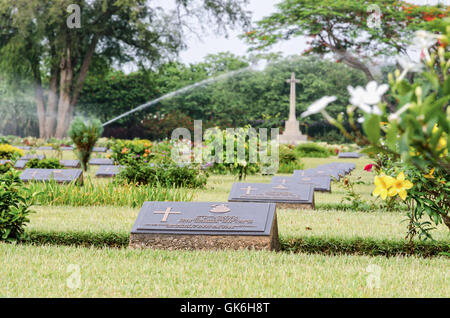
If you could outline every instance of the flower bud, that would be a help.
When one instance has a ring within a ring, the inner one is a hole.
[[[421,86],[418,86],[415,91],[416,97],[417,95],[418,102],[420,105],[422,98],[422,90]]]
[[[388,80],[391,86],[392,84],[393,86],[394,81],[392,73],[389,73],[388,76]]]

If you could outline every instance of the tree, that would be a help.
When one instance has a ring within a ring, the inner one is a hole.
[[[131,61],[151,67],[174,56],[184,46],[182,32],[186,16],[209,17],[205,22],[213,22],[223,28],[248,22],[247,16],[242,7],[248,0],[176,0],[177,8],[175,13],[167,14],[155,4],[146,0],[111,1],[99,0],[17,0],[13,2],[6,0],[0,0],[0,66],[14,76],[19,75],[33,79],[35,90],[35,99],[39,123],[39,132],[41,137],[55,136],[59,138],[65,135],[72,119],[77,102],[92,63],[97,59],[104,59],[110,63],[116,62],[120,64]]]
[[[226,127],[242,127],[249,124],[257,128],[271,128],[283,126],[283,120],[287,119],[289,108],[289,86],[286,81],[294,71],[299,81],[297,99],[297,112],[298,116],[310,104],[325,93],[336,95],[339,99],[330,109],[330,113],[337,116],[341,112],[345,112],[348,96],[347,85],[366,85],[364,74],[343,64],[338,64],[312,56],[306,58],[295,56],[273,62],[263,71],[245,70],[247,58],[233,56],[227,53],[220,53],[215,56],[211,56],[199,63],[186,65],[176,62],[164,64],[157,71],[146,74],[142,71],[126,75],[116,72],[112,72],[106,76],[92,77],[87,80],[80,98],[78,109],[83,115],[96,117],[104,122],[122,114],[148,101],[181,88],[225,72],[245,69],[229,77],[183,93],[179,95],[162,101],[156,105],[123,118],[112,124],[105,127],[105,135],[121,138],[141,137],[151,139],[159,139],[170,137],[170,132],[176,127],[191,127],[185,125],[189,118],[203,121],[203,129],[213,126]],[[317,115],[304,121],[303,126],[309,125],[310,129],[304,131],[314,136],[331,127],[325,123],[318,123],[312,128],[311,124],[321,118]],[[180,111],[185,116],[178,116]]]
[[[374,76],[364,60],[380,55],[391,55],[405,52],[413,31],[423,26],[423,24],[436,19],[441,19],[448,15],[449,7],[439,6],[416,6],[410,5],[404,1],[380,0],[364,0],[360,1],[346,0],[285,0],[276,5],[279,11],[257,22],[255,27],[244,35],[253,46],[253,50],[266,48],[280,41],[299,36],[305,36],[309,38],[310,48],[306,50],[304,54],[316,53],[321,54],[331,53],[337,56],[337,60],[364,72],[368,80],[373,80]]]

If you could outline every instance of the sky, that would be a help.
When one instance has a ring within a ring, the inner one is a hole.
[[[180,53],[180,60],[185,63],[194,63],[202,61],[206,55],[225,51],[229,51],[237,55],[246,55],[249,46],[242,40],[237,37],[242,34],[242,30],[229,31],[228,39],[223,35],[217,35],[212,32],[206,32],[200,40],[197,36],[189,35],[187,42],[188,48]],[[252,13],[252,20],[257,21],[266,16],[276,11],[275,5],[282,0],[251,0],[246,9]],[[271,48],[269,52],[281,52],[284,56],[300,54],[307,48],[306,39],[301,37],[280,43]],[[450,0],[409,0],[408,3],[419,4],[426,4],[433,5],[439,3],[450,5]],[[170,9],[174,7],[174,0],[156,0],[160,6],[166,9]]]
[[[218,36],[212,32],[207,33],[200,39],[196,36],[190,35],[187,41],[188,49],[180,52],[180,60],[185,63],[194,63],[202,61],[206,55],[225,51],[229,51],[237,55],[246,55],[248,47],[244,41],[237,37],[242,34],[244,30],[232,30],[228,32],[228,39],[223,35]],[[245,8],[252,13],[252,21],[257,21],[266,16],[276,11],[275,4],[281,2],[280,0],[250,0],[249,5]],[[307,48],[305,39],[301,38],[297,38],[292,40],[284,42],[273,47],[269,52],[281,52],[285,55],[299,54]],[[158,0],[160,6],[166,9],[173,8],[174,0]]]

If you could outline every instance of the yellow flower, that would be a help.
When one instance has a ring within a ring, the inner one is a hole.
[[[411,189],[413,185],[410,181],[406,180],[405,181],[405,176],[403,172],[401,172],[394,181],[390,189],[389,190],[388,195],[392,197],[398,194],[402,200],[405,200],[407,195],[407,191],[405,190]]]
[[[439,151],[447,147],[447,138],[443,136],[443,137],[440,138],[437,146],[437,150]]]
[[[439,125],[435,124],[432,131],[432,134],[436,133],[438,130],[438,126]]]
[[[425,178],[430,179],[434,179],[434,176],[433,175],[435,171],[435,168],[432,168],[429,173],[430,174],[424,175]]]
[[[445,133],[444,133],[439,140],[438,143],[436,150],[439,151],[443,149],[445,149],[441,157],[447,156],[448,155],[447,144],[447,137]],[[439,129],[437,124],[435,124],[434,128],[433,126],[432,134],[435,134],[438,130]]]
[[[389,176],[382,175],[380,176],[376,176],[374,180],[374,183],[376,187],[372,194],[376,197],[376,196],[380,196],[383,200],[385,200],[388,194],[389,189],[392,185],[394,183],[395,179]]]

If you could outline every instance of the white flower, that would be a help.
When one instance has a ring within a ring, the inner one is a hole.
[[[435,44],[437,39],[438,39],[438,36],[431,33],[423,30],[420,30],[415,33],[415,42],[420,48],[424,50],[428,50],[431,46]]]
[[[378,106],[374,105],[372,108],[371,113],[376,115],[381,116],[383,114],[381,110]]]
[[[351,104],[358,107],[364,112],[369,114],[373,113],[374,114],[381,115],[382,113],[380,109],[376,106],[370,107],[380,102],[383,95],[389,88],[388,84],[383,84],[379,86],[375,81],[370,81],[367,85],[365,89],[360,86],[355,88],[348,86],[347,88],[351,96],[350,101]]]
[[[359,117],[357,120],[357,122],[361,124],[364,123],[365,120],[364,117]]]
[[[389,115],[388,119],[389,121],[393,121],[398,120],[401,114],[402,114],[410,108],[414,104],[408,103],[400,108],[396,113]]]
[[[302,119],[303,118],[309,116],[313,114],[316,114],[324,110],[328,105],[329,104],[337,100],[336,96],[325,96],[320,99],[316,101],[309,106],[306,111],[301,114]]]
[[[403,70],[403,72],[419,72],[422,70],[423,66],[424,65],[420,63],[416,63],[410,60],[410,58],[405,55],[401,56],[399,56],[397,57],[397,61],[402,68]]]

